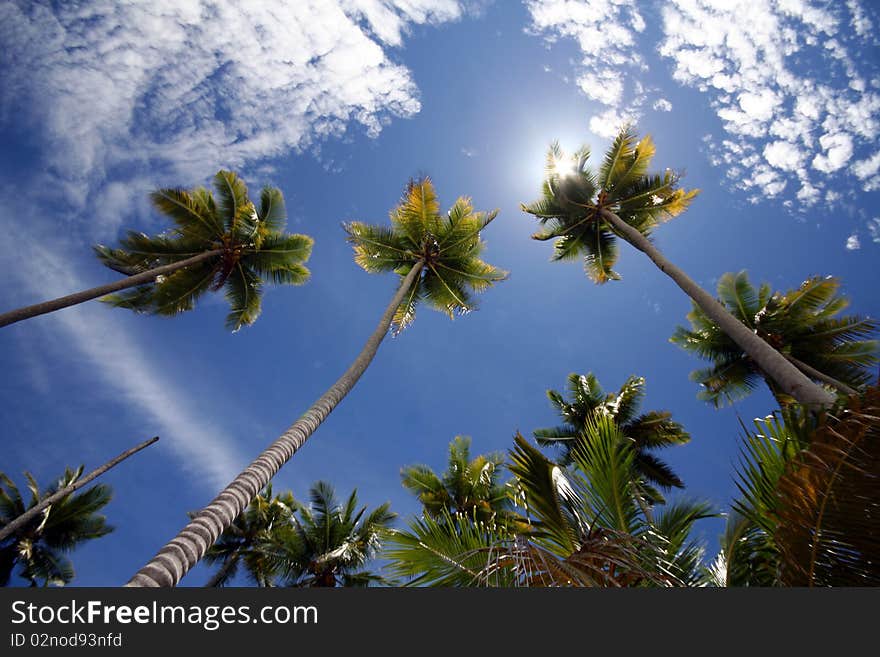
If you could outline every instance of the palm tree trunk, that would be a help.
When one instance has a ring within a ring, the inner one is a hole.
[[[0,314],[0,328],[20,321],[68,307],[115,292],[151,282],[158,276],[169,274],[221,254],[222,248],[205,252],[184,260],[154,268],[141,273],[124,278],[108,284],[96,287],[51,300],[28,306],[23,307]]]
[[[858,392],[844,383],[825,374],[794,357],[786,354],[782,354],[786,359],[794,365],[806,375],[812,378],[827,384],[835,388],[844,394],[849,395],[856,395]]]
[[[378,325],[351,366],[309,409],[239,475],[174,538],[165,545],[150,562],[138,571],[125,586],[142,587],[174,586],[198,561],[223,532],[302,445],[353,387],[370,364],[389,329],[395,312],[422,271],[425,261],[418,261],[406,276],[382,316]]]
[[[82,478],[50,495],[28,510],[5,525],[0,530],[0,541],[12,534],[30,521],[45,509],[59,500],[69,495],[101,475],[122,461],[159,440],[158,435],[122,453]]]
[[[615,232],[637,249],[643,252],[689,296],[704,312],[711,319],[765,372],[777,383],[782,390],[796,399],[800,404],[814,408],[826,408],[834,402],[834,397],[812,381],[771,346],[731,315],[718,301],[699,286],[685,273],[666,259],[663,255],[645,236],[625,222],[613,212],[603,209],[600,214],[613,228]]]

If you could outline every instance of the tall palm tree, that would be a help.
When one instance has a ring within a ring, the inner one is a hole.
[[[429,466],[422,464],[406,466],[401,469],[402,486],[418,497],[426,514],[436,519],[445,512],[463,515],[487,522],[507,514],[512,510],[506,486],[499,480],[505,460],[504,454],[495,453],[478,455],[472,459],[470,455],[471,437],[456,436],[449,446],[448,467],[439,477]]]
[[[20,567],[19,575],[33,586],[65,585],[75,577],[75,570],[67,554],[85,541],[101,537],[111,532],[113,528],[106,524],[106,518],[98,513],[111,500],[112,492],[109,486],[101,484],[76,494],[69,494],[51,504],[40,514],[0,541],[0,586],[7,585],[16,566]],[[77,470],[65,469],[64,475],[53,485],[41,492],[38,484],[30,473],[25,473],[31,498],[26,504],[17,486],[8,476],[0,472],[0,527],[19,517],[29,509],[38,505],[42,500],[76,481],[84,471],[81,465]]]
[[[295,512],[276,532],[272,532],[262,544],[261,552],[271,571],[290,586],[307,587],[366,586],[372,583],[387,583],[384,578],[364,569],[366,563],[376,555],[388,530],[397,515],[389,510],[390,505],[386,503],[367,513],[366,506],[358,508],[357,490],[353,491],[343,504],[339,504],[332,486],[325,482],[316,482],[309,491],[310,504],[294,503]]]
[[[830,277],[811,277],[798,288],[784,292],[772,292],[769,284],[763,283],[757,291],[751,284],[745,271],[736,274],[726,273],[719,279],[717,290],[720,301],[737,320],[771,345],[787,360],[814,381],[827,385],[844,394],[854,394],[870,381],[869,369],[877,364],[878,341],[865,339],[876,333],[879,324],[874,320],[853,315],[839,316],[850,302],[837,294],[841,281]],[[670,340],[703,359],[712,361],[712,367],[695,371],[690,376],[703,387],[699,397],[717,405],[747,396],[763,377],[777,399],[785,402],[784,393],[773,379],[766,376],[760,365],[736,344],[717,324],[696,305],[687,316],[692,328],[678,327]]]
[[[297,505],[290,491],[277,495],[273,495],[271,483],[263,491],[252,500],[247,509],[236,518],[232,525],[223,532],[216,542],[205,554],[205,561],[209,564],[219,563],[220,567],[205,586],[210,587],[224,586],[235,576],[240,566],[244,566],[249,578],[262,587],[275,585],[277,577],[263,547],[276,539],[276,535],[289,526]]]
[[[654,144],[648,135],[639,141],[628,127],[621,130],[609,149],[598,172],[594,172],[586,166],[590,153],[586,146],[573,155],[571,165],[565,165],[558,143],[551,145],[541,199],[529,205],[521,205],[524,211],[535,216],[543,227],[531,237],[538,240],[556,240],[553,260],[567,260],[583,256],[587,275],[598,284],[621,278],[612,268],[617,258],[616,237],[620,237],[645,254],[666,274],[753,359],[785,392],[804,404],[816,407],[828,407],[835,398],[815,384],[777,351],[735,319],[723,306],[682,271],[667,260],[648,238],[659,221],[677,216],[686,209],[699,190],[686,191],[678,188],[679,176],[667,169],[663,174],[648,174],[648,166],[655,152]]]
[[[654,455],[651,450],[688,443],[691,437],[680,424],[671,420],[671,413],[667,411],[650,411],[638,414],[644,395],[645,378],[631,375],[617,392],[605,393],[597,379],[592,373],[581,375],[573,373],[568,376],[569,400],[556,390],[547,390],[547,396],[565,423],[555,427],[538,429],[532,432],[539,445],[561,447],[563,465],[571,464],[573,447],[583,434],[591,418],[601,415],[610,417],[632,443],[635,453],[633,461],[634,473],[639,481],[639,496],[651,505],[664,502],[663,496],[654,486],[667,490],[684,487],[684,483],[669,465]]]
[[[409,183],[403,199],[391,213],[391,227],[377,227],[358,222],[346,224],[345,228],[354,247],[355,261],[368,272],[394,272],[402,279],[376,328],[351,366],[310,408],[255,460],[146,565],[129,581],[128,586],[173,586],[199,560],[206,550],[300,447],[355,385],[374,357],[380,344],[392,326],[398,331],[413,321],[417,304],[421,301],[452,316],[472,310],[476,305],[470,293],[482,291],[506,277],[506,273],[480,260],[479,256],[485,245],[479,235],[497,214],[475,212],[467,199],[459,198],[445,216],[441,214],[433,186],[428,179]]]
[[[309,277],[309,270],[302,264],[310,257],[313,241],[309,236],[283,233],[286,217],[282,192],[275,187],[262,189],[259,208],[249,199],[246,185],[234,172],[221,170],[214,177],[215,198],[209,190],[199,187],[190,191],[175,188],[161,189],[150,194],[153,205],[174,222],[174,229],[152,237],[131,230],[120,242],[121,248],[94,246],[97,256],[106,266],[128,276],[112,283],[0,314],[0,327],[100,297],[107,303],[139,312],[163,315],[174,315],[192,309],[197,299],[206,292],[223,288],[231,309],[226,319],[226,327],[234,331],[255,321],[261,310],[261,293],[264,279],[276,284],[302,285]]]

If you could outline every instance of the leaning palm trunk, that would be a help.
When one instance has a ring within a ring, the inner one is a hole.
[[[173,586],[196,564],[222,533],[249,504],[351,390],[370,364],[389,329],[395,313],[421,272],[425,262],[420,260],[410,270],[386,309],[378,325],[351,366],[301,417],[241,473],[173,539],[163,547],[151,561],[138,571],[126,585],[130,587],[144,587]]]
[[[809,365],[790,355],[784,355],[784,357],[806,375],[814,379],[830,385],[844,394],[849,395],[855,395],[859,393],[856,390],[842,382],[817,370]]]
[[[0,541],[11,535],[25,525],[39,514],[56,502],[68,496],[103,474],[124,460],[159,440],[158,435],[133,447],[120,454],[103,465],[97,468],[84,477],[75,481],[69,485],[48,496],[37,504],[5,525],[0,530]]]
[[[154,282],[157,276],[170,274],[174,272],[199,263],[205,260],[223,253],[222,248],[201,253],[188,259],[154,268],[107,284],[36,304],[20,308],[0,314],[0,328],[20,321],[75,305],[122,290]]]
[[[610,210],[602,209],[601,215],[613,228],[615,232],[637,249],[643,252],[689,296],[750,358],[787,394],[791,396],[799,403],[812,408],[826,408],[834,402],[835,397],[813,382],[794,365],[786,360],[784,356],[731,315],[718,301],[698,285],[680,269],[668,261],[658,249],[643,235]]]

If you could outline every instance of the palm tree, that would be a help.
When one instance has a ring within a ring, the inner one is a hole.
[[[876,366],[878,341],[866,339],[876,332],[878,325],[875,320],[852,315],[838,316],[849,304],[847,299],[836,294],[841,281],[830,277],[811,277],[798,288],[784,292],[771,292],[770,284],[764,283],[756,291],[744,270],[736,274],[726,273],[719,279],[717,290],[720,301],[737,320],[771,345],[787,360],[810,378],[850,396],[870,381],[869,367]],[[774,380],[766,376],[758,363],[745,352],[695,304],[688,316],[692,329],[678,327],[670,340],[700,357],[713,363],[711,367],[693,372],[690,377],[704,387],[699,396],[717,405],[744,397],[764,378],[771,391],[780,402],[789,401]]]
[[[69,583],[75,576],[74,566],[66,554],[84,542],[110,533],[114,529],[106,523],[106,518],[97,512],[111,501],[112,493],[110,487],[102,484],[94,486],[81,493],[67,495],[49,505],[41,514],[17,529],[0,542],[0,586],[7,586],[17,564],[20,568],[19,575],[33,586],[63,585]],[[67,487],[78,480],[84,469],[81,465],[77,470],[65,469],[64,475],[52,486],[42,492],[31,473],[25,473],[31,497],[27,505],[14,482],[6,474],[0,473],[0,527],[4,526],[58,491]]]
[[[447,512],[452,515],[460,514],[486,522],[505,516],[512,510],[506,486],[499,481],[505,459],[503,454],[492,453],[470,457],[470,437],[456,436],[449,446],[448,467],[440,477],[429,466],[422,464],[410,465],[401,469],[402,486],[418,497],[426,515],[436,518]]]
[[[309,236],[283,233],[286,217],[282,193],[277,188],[266,187],[262,190],[259,208],[249,199],[246,185],[234,172],[220,170],[213,179],[217,201],[210,191],[201,187],[188,191],[181,189],[161,189],[150,194],[154,206],[174,222],[175,228],[154,237],[131,231],[120,241],[122,248],[94,247],[97,256],[107,267],[128,276],[115,282],[52,300],[0,314],[0,327],[100,297],[112,305],[150,314],[173,315],[192,309],[197,299],[206,292],[223,288],[231,309],[226,319],[226,327],[234,331],[255,321],[261,310],[261,293],[264,279],[276,284],[301,285],[309,279],[309,271],[303,264],[310,256],[313,241]]]
[[[586,146],[573,155],[571,167],[566,167],[558,144],[553,144],[550,149],[541,199],[529,205],[521,205],[524,211],[535,216],[543,227],[531,237],[538,240],[556,239],[553,260],[567,260],[583,256],[587,275],[598,284],[621,278],[612,268],[617,258],[616,235],[643,252],[665,273],[765,371],[785,392],[804,404],[816,407],[828,407],[835,398],[815,384],[773,348],[730,315],[723,306],[682,271],[667,260],[648,237],[659,221],[677,216],[686,209],[699,190],[686,191],[678,188],[679,176],[667,169],[663,174],[650,175],[646,172],[656,149],[649,135],[637,142],[635,134],[627,127],[621,131],[608,151],[597,174],[586,167],[590,152]]]
[[[654,486],[667,490],[684,487],[684,483],[668,464],[652,454],[651,450],[688,443],[691,437],[680,424],[671,420],[671,413],[667,411],[650,411],[638,414],[644,394],[645,378],[630,376],[616,393],[605,393],[593,373],[581,375],[571,373],[568,378],[569,400],[556,390],[547,390],[547,396],[565,423],[559,426],[534,430],[533,434],[540,446],[557,446],[562,448],[562,465],[572,464],[571,450],[583,434],[591,418],[601,415],[610,417],[632,443],[635,453],[633,464],[639,497],[650,505],[664,502],[663,496]]]
[[[337,501],[333,488],[327,482],[317,482],[310,488],[310,504],[294,503],[295,513],[263,542],[261,552],[270,570],[290,586],[308,587],[367,586],[371,583],[388,583],[385,579],[364,569],[365,564],[376,555],[387,531],[396,516],[386,503],[367,513],[366,506],[358,508],[357,490],[353,491],[343,505]]]
[[[845,398],[832,412],[816,416],[793,404],[767,418],[755,421],[755,431],[747,432],[737,482],[742,497],[736,501],[720,553],[712,570],[714,583],[727,585],[824,586],[880,586],[880,503],[876,495],[880,467],[880,386],[870,386],[861,394]]]
[[[355,385],[374,357],[381,342],[392,326],[399,331],[413,320],[417,303],[421,301],[452,316],[476,308],[469,291],[479,292],[504,279],[506,273],[480,260],[479,256],[485,245],[479,235],[497,213],[475,213],[468,199],[459,198],[445,216],[441,215],[433,186],[428,179],[408,184],[404,198],[391,213],[391,228],[377,227],[358,222],[348,223],[345,228],[354,247],[356,263],[369,272],[395,272],[402,280],[374,331],[351,366],[310,408],[255,460],[146,565],[129,581],[128,586],[173,586],[199,560],[206,550],[300,447]]]
[[[634,452],[618,427],[608,416],[597,416],[588,420],[584,435],[572,449],[572,469],[553,463],[518,435],[510,455],[513,498],[526,514],[527,524],[510,525],[472,520],[463,515],[434,518],[426,514],[410,523],[409,530],[393,532],[389,542],[393,547],[387,552],[393,573],[414,578],[409,585],[460,586],[603,586],[685,585],[698,580],[702,548],[688,537],[695,521],[711,515],[706,504],[682,502],[672,505],[655,521],[647,519],[634,501],[632,472]]]
[[[239,566],[243,565],[250,579],[260,587],[274,586],[277,578],[266,554],[265,545],[277,540],[273,533],[277,534],[290,524],[297,505],[290,492],[273,496],[270,483],[249,505],[221,535],[216,542],[205,554],[205,561],[210,564],[220,563],[220,567],[205,586],[210,587],[220,587],[228,583],[237,573]]]

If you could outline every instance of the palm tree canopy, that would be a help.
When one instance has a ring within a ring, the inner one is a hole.
[[[547,390],[548,398],[561,417],[563,424],[555,427],[537,429],[533,433],[539,445],[546,446],[554,445],[562,448],[562,464],[572,463],[572,449],[584,432],[591,419],[597,416],[608,416],[616,423],[627,440],[631,441],[635,451],[633,466],[638,474],[645,479],[644,491],[651,502],[660,502],[664,498],[651,486],[655,485],[665,490],[685,487],[682,481],[668,465],[650,451],[689,442],[690,436],[679,423],[673,421],[669,411],[639,412],[645,393],[645,381],[644,377],[630,376],[617,392],[606,393],[592,372],[585,375],[571,373],[568,378],[568,398],[556,390]]]
[[[238,516],[231,527],[225,530],[214,544],[206,553],[204,558],[207,564],[219,563],[222,567],[212,579],[211,586],[223,586],[234,577],[240,565],[243,565],[249,578],[259,586],[273,586],[277,580],[276,576],[262,546],[273,541],[273,534],[283,531],[284,527],[289,525],[296,507],[296,503],[290,491],[282,494],[274,495],[270,483],[249,505],[245,512]]]
[[[38,516],[5,539],[0,546],[0,586],[6,585],[16,564],[20,565],[20,575],[35,587],[39,581],[44,585],[65,585],[75,577],[74,567],[66,554],[85,541],[101,537],[113,531],[113,527],[107,524],[105,516],[98,513],[113,497],[109,486],[101,484],[62,498],[48,507]],[[67,468],[57,482],[42,492],[31,473],[25,473],[30,500],[26,503],[15,483],[6,474],[0,473],[0,526],[7,524],[48,496],[74,482],[82,475],[83,467],[73,470]]]
[[[413,267],[423,263],[420,275],[395,314],[393,322],[395,331],[399,332],[414,320],[416,307],[420,301],[452,317],[457,313],[466,313],[477,308],[473,296],[507,277],[507,272],[486,263],[479,258],[486,245],[480,236],[481,232],[496,216],[498,212],[475,212],[469,198],[459,197],[446,214],[442,216],[434,187],[428,178],[410,182],[401,201],[390,213],[391,227],[376,226],[360,222],[350,222],[343,225],[354,247],[355,262],[369,273],[394,271],[403,279]]]
[[[754,548],[734,560],[721,553],[722,563],[736,565],[735,574],[740,582],[792,586],[877,586],[880,582],[880,507],[876,493],[880,470],[880,386],[869,386],[863,393],[845,398],[829,413],[816,416],[793,404],[765,419],[755,421],[755,430],[746,432],[737,484],[742,496],[733,506],[749,533],[742,533]]]
[[[556,142],[549,149],[541,199],[529,204],[522,204],[521,209],[537,218],[542,228],[531,237],[537,240],[556,240],[552,260],[569,260],[582,257],[587,275],[597,284],[621,278],[613,269],[618,256],[615,233],[602,216],[602,211],[610,211],[647,237],[658,222],[677,216],[686,209],[699,190],[684,191],[677,186],[680,176],[667,169],[663,174],[648,174],[648,168],[656,149],[649,134],[639,140],[628,126],[620,132],[607,152],[598,172],[587,167],[591,151],[585,146],[571,156],[569,162]]]
[[[286,217],[283,196],[279,189],[266,186],[261,192],[259,206],[251,201],[244,181],[233,172],[221,170],[213,177],[215,195],[204,187],[187,190],[176,188],[159,189],[151,194],[152,205],[174,222],[174,227],[165,233],[153,236],[131,231],[120,241],[120,248],[94,247],[96,253],[106,266],[129,275],[181,261],[205,252],[218,251],[214,256],[168,275],[159,277],[152,283],[104,297],[104,301],[115,306],[158,315],[174,315],[192,309],[197,299],[208,291],[223,288],[231,309],[226,319],[226,327],[234,331],[253,323],[260,314],[263,283],[302,285],[311,274],[304,264],[310,257],[313,239],[305,235],[283,233]]]
[[[374,582],[384,582],[383,578],[363,569],[366,563],[376,555],[396,514],[391,511],[387,502],[367,513],[365,505],[359,508],[356,489],[342,504],[337,500],[334,489],[329,483],[319,481],[309,489],[310,504],[295,503],[296,512],[281,530],[273,533],[261,547],[272,570],[290,586],[365,586]]]
[[[876,320],[853,315],[839,316],[849,303],[846,298],[837,294],[841,282],[836,278],[815,276],[804,281],[800,287],[786,292],[773,292],[769,284],[764,283],[757,289],[751,284],[745,271],[723,274],[717,286],[718,299],[733,316],[786,356],[796,359],[823,374],[854,388],[864,387],[870,380],[869,369],[877,364],[878,341],[869,338],[877,332],[878,324]],[[670,341],[705,360],[713,361],[711,367],[694,371],[690,376],[704,388],[698,396],[717,405],[739,399],[749,394],[762,380],[763,374],[751,358],[695,304],[687,316],[692,328],[677,327]],[[779,396],[772,381],[767,379],[768,386]]]
[[[403,486],[418,497],[427,515],[436,518],[445,512],[464,515],[488,521],[509,511],[511,505],[505,485],[499,479],[505,460],[504,455],[495,453],[475,456],[472,460],[470,453],[471,437],[456,436],[449,446],[448,468],[439,477],[431,468],[423,464],[407,466],[401,469],[401,477]]]

